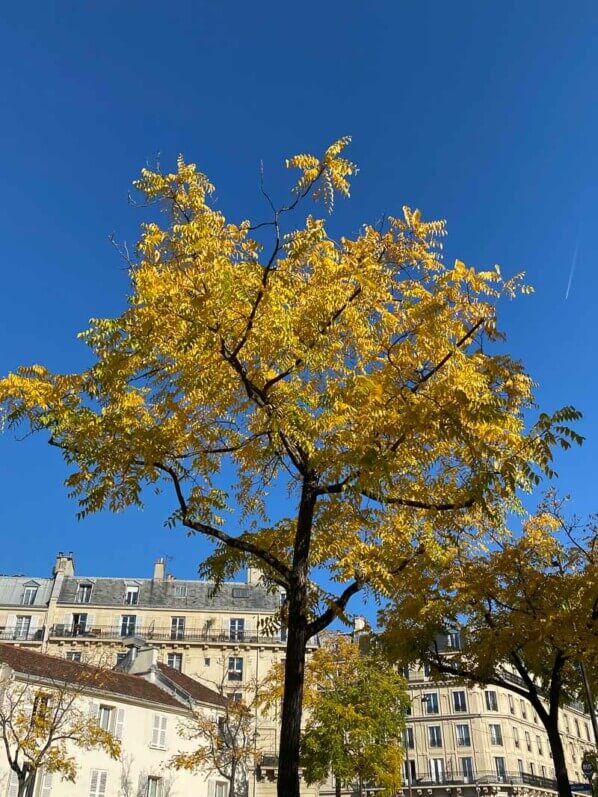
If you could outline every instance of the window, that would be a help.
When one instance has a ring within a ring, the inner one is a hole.
[[[71,650],[66,652],[66,659],[71,661],[80,662],[81,662],[82,655],[80,651]]]
[[[437,693],[425,693],[422,697],[423,704],[425,708],[425,714],[436,714],[439,712],[438,695]]]
[[[524,772],[524,765],[523,760],[519,759],[517,761],[519,776],[523,778]]]
[[[229,787],[227,783],[221,782],[216,782],[215,784],[214,797],[228,797],[229,791]]]
[[[431,674],[431,666],[430,664],[426,662],[423,666],[423,673],[425,678],[429,678]]]
[[[188,596],[187,595],[187,585],[175,584],[174,592],[175,596],[180,598]]]
[[[526,745],[528,752],[531,752],[532,748],[531,737],[528,731],[525,732],[525,737]]]
[[[547,777],[546,768],[545,766],[541,766],[541,775],[544,779],[545,778]]]
[[[233,640],[241,641],[244,639],[245,627],[245,620],[241,618],[231,618],[230,621],[230,639]]]
[[[580,730],[580,726],[577,718],[575,718],[574,721],[576,732],[577,737],[580,738],[581,738]]]
[[[171,639],[178,640],[184,639],[185,633],[185,617],[171,617]]]
[[[542,740],[540,736],[536,736],[536,739],[538,751],[539,755],[542,756],[544,755],[543,751]]]
[[[453,699],[453,708],[455,712],[466,712],[467,708],[466,703],[466,696],[465,691],[457,691],[452,693]]]
[[[162,797],[163,793],[163,778],[154,776],[149,776],[147,780],[147,786],[146,793],[147,797]]]
[[[512,730],[514,743],[515,747],[518,748],[520,747],[520,741],[519,730],[517,727],[513,726]]]
[[[47,716],[50,699],[50,696],[46,694],[40,693],[35,696],[32,711],[32,719],[38,718],[42,721]]]
[[[501,724],[489,724],[490,738],[490,743],[493,745],[501,745],[503,744]]]
[[[535,767],[533,762],[530,762],[529,767],[530,775],[535,776]]]
[[[473,762],[471,757],[464,757],[460,759],[461,763],[461,773],[465,782],[472,782],[474,778],[473,766]]]
[[[416,774],[415,761],[410,759],[403,762],[404,774],[404,778],[407,783],[414,783],[416,779]]]
[[[456,732],[456,738],[458,746],[471,746],[470,729],[469,724],[458,724],[455,726]]]
[[[37,596],[38,588],[35,586],[26,586],[24,590],[22,597],[21,604],[29,606],[34,604]]]
[[[428,736],[429,746],[432,748],[442,748],[442,743],[441,726],[428,726]]]
[[[204,657],[204,666],[209,667],[211,662],[211,658],[209,657]]]
[[[405,746],[409,749],[414,749],[414,733],[412,727],[406,727],[404,730],[404,742]]]
[[[228,695],[230,700],[236,703],[241,703],[242,701],[242,692],[237,691],[233,691]]]
[[[87,613],[74,613],[73,616],[73,629],[72,627],[73,636],[80,636],[85,634],[87,629],[87,625],[88,617]]]
[[[243,681],[243,659],[240,657],[229,657],[228,664],[228,681]]]
[[[159,715],[154,715],[151,747],[162,749],[166,749],[166,737],[167,717]]]
[[[533,715],[533,721],[536,725],[538,721],[538,718],[536,713],[534,710]]]
[[[14,635],[16,639],[27,639],[29,635],[31,623],[31,616],[25,616],[21,615],[16,617],[15,631]]]
[[[77,603],[85,604],[90,603],[92,588],[92,584],[79,584],[77,590],[75,600],[76,604]]]
[[[499,781],[503,781],[505,777],[506,773],[505,761],[504,757],[495,757],[494,761],[495,763],[496,774]]]
[[[121,620],[121,636],[124,637],[134,636],[136,631],[136,615],[122,615]]]
[[[409,665],[399,666],[399,673],[404,679],[408,680],[409,678]]]
[[[167,659],[168,666],[179,671],[182,671],[182,660],[183,658],[181,653],[169,653]]]
[[[92,769],[91,772],[89,797],[106,797],[107,777],[107,771]]]
[[[430,770],[431,780],[434,782],[444,782],[444,759],[440,758],[431,758],[430,761]]]
[[[509,709],[511,714],[514,715],[515,713],[515,707],[513,695],[509,693],[508,696]]]
[[[125,603],[128,605],[137,605],[139,600],[139,586],[127,586],[126,590],[125,599]]]
[[[453,649],[457,650],[460,649],[461,644],[460,643],[460,634],[457,632],[448,632],[446,640],[446,647],[449,649]]]
[[[520,699],[520,703],[521,715],[523,719],[527,719],[527,711],[526,702],[524,699]]]
[[[490,711],[498,711],[498,706],[497,695],[495,691],[491,690],[485,690],[485,697],[486,709]]]
[[[119,652],[117,652],[116,657],[116,664],[118,665],[122,663],[127,657],[129,652],[123,651]]]
[[[114,715],[114,708],[110,706],[100,705],[98,713],[98,723],[103,730],[110,732],[112,731],[112,727]]]
[[[585,731],[586,739],[587,741],[591,741],[590,734],[589,726],[587,722],[585,724]]]
[[[571,757],[573,762],[576,762],[577,760],[576,751],[574,745],[571,745]]]

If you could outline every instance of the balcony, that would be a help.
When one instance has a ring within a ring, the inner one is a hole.
[[[234,646],[251,644],[272,645],[286,645],[286,640],[281,640],[280,636],[260,634],[250,630],[241,631],[218,630],[212,629],[208,630],[159,628],[148,626],[128,627],[125,634],[121,626],[99,626],[94,624],[90,626],[74,625],[58,625],[51,626],[50,633],[51,638],[71,638],[117,640],[127,639],[135,636],[148,641],[161,642],[214,644],[215,643],[229,644]]]
[[[21,628],[11,627],[0,627],[0,642],[12,641],[19,642],[40,642],[43,640],[44,632],[44,627],[27,630]]]

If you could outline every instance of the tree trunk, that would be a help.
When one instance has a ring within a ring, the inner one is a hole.
[[[285,669],[285,680],[281,722],[277,793],[279,797],[300,797],[299,778],[299,762],[302,708],[303,701],[307,631],[306,622],[302,615],[301,601],[291,597],[289,605],[288,630]]]
[[[278,797],[300,797],[299,765],[306,650],[308,639],[308,580],[309,558],[314,511],[317,498],[315,473],[309,473],[304,476],[293,549],[293,557],[288,599],[287,638],[284,690],[281,721],[277,793]]]
[[[337,776],[335,776],[335,797],[342,797],[341,792],[342,794],[342,787],[340,778]]]
[[[18,788],[17,793],[18,797],[33,797],[36,780],[36,772],[32,770],[25,770],[22,776],[18,776]]]
[[[231,766],[231,774],[229,782],[229,797],[236,797],[235,782],[236,784],[236,768],[233,762]]]
[[[549,717],[545,724],[553,759],[559,797],[572,797],[572,792],[567,770],[564,750],[561,737],[558,728],[558,723]]]

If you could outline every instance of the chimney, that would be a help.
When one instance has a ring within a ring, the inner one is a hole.
[[[259,569],[249,566],[248,568],[247,566],[246,583],[249,585],[258,585],[260,582],[262,577],[262,573]]]
[[[366,621],[364,617],[359,615],[356,615],[353,620],[353,627],[354,633],[358,634],[363,631],[366,627]]]
[[[158,558],[154,565],[153,580],[160,580],[164,579],[165,575],[165,562],[163,558]]]
[[[72,552],[64,553],[60,551],[57,556],[53,570],[53,575],[56,576],[60,574],[67,576],[74,576],[74,558]]]

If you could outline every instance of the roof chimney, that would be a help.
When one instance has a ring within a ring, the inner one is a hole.
[[[158,558],[154,565],[153,580],[160,580],[164,579],[165,575],[165,562],[163,558]]]
[[[74,576],[74,560],[72,552],[64,553],[60,551],[57,556],[53,570],[53,575],[55,576],[61,573],[67,576]]]
[[[249,566],[248,568],[247,566],[246,583],[249,585],[258,585],[262,578],[262,573],[259,569]]]

